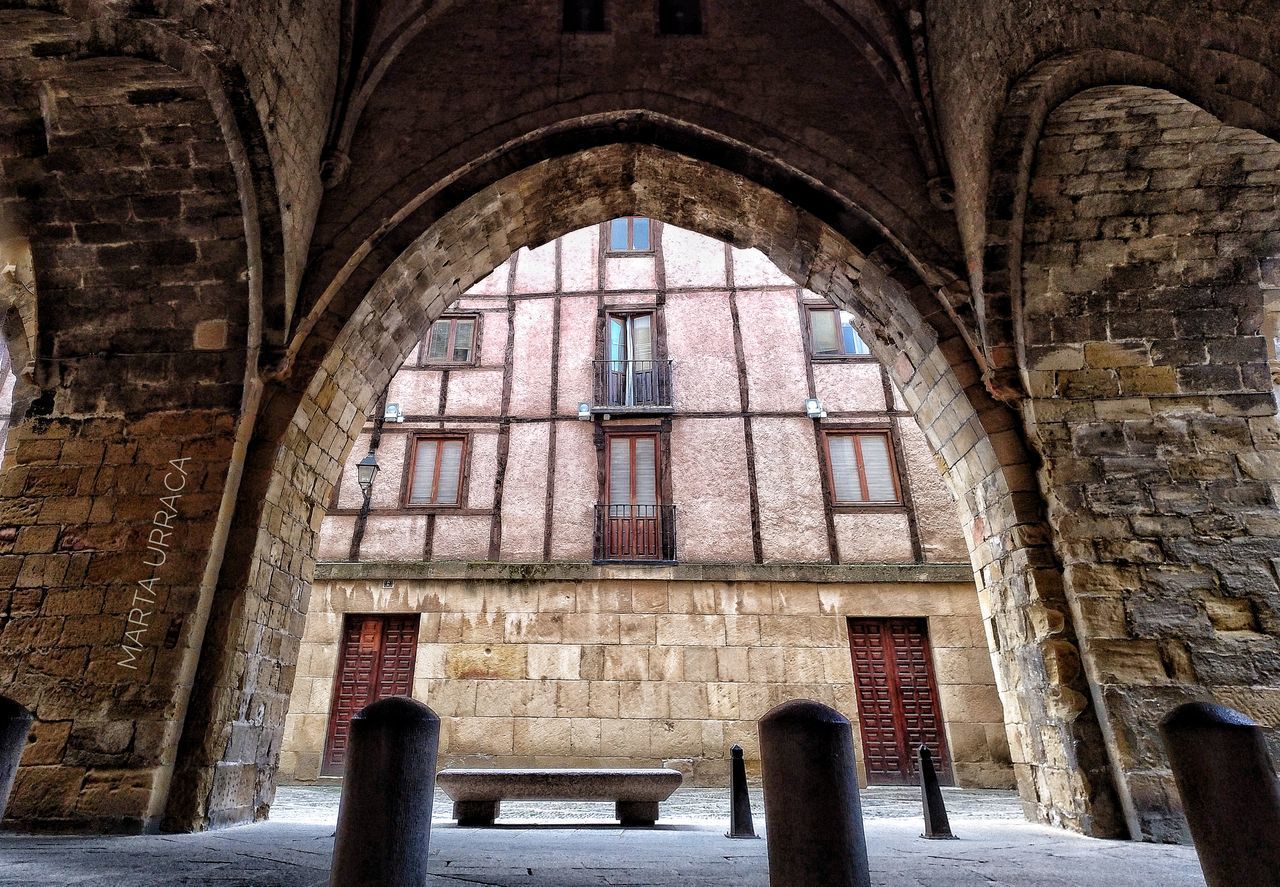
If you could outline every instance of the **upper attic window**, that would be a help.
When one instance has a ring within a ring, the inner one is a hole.
[[[697,35],[702,33],[702,19],[701,0],[659,0],[659,15],[660,33],[671,35]]]
[[[583,33],[602,32],[606,31],[605,16],[605,0],[565,0],[563,8],[563,33]]]
[[[653,251],[650,219],[642,217],[627,217],[612,220],[608,225],[608,253],[647,253]]]

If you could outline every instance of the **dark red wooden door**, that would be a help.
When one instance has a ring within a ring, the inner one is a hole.
[[[848,626],[865,766],[870,784],[918,784],[916,749],[922,742],[932,753],[940,781],[951,784],[952,774],[931,660],[925,619],[898,618],[894,619],[849,619]]]
[[[341,775],[344,766],[351,718],[369,703],[388,696],[411,694],[419,621],[419,614],[393,614],[389,615],[348,615],[345,620],[322,769],[322,775]]]

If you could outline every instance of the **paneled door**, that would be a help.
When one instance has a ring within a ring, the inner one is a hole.
[[[925,618],[850,619],[848,626],[864,760],[869,784],[918,784],[916,749],[922,743],[931,750],[940,781],[949,784],[953,779],[929,645]]]
[[[419,622],[419,614],[385,614],[381,615],[346,615],[344,625],[338,670],[334,690],[321,775],[341,775],[344,767],[351,719],[361,708],[379,699],[395,695],[411,695]]]

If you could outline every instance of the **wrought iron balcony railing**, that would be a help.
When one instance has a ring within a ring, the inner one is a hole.
[[[594,360],[594,412],[639,413],[668,412],[672,409],[672,396],[671,379],[673,362],[669,360]]]
[[[676,540],[675,507],[671,505],[597,505],[595,515],[595,560],[600,561],[657,561],[674,562],[676,558]]]

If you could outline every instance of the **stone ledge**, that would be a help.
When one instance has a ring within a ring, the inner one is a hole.
[[[973,583],[972,567],[968,563],[827,565],[821,564],[682,564],[647,567],[634,565],[598,565],[581,562],[544,563],[510,563],[435,561],[431,562],[324,562],[316,564],[314,580],[441,580],[508,581],[513,582],[634,580],[677,581],[856,583],[916,582]]]

